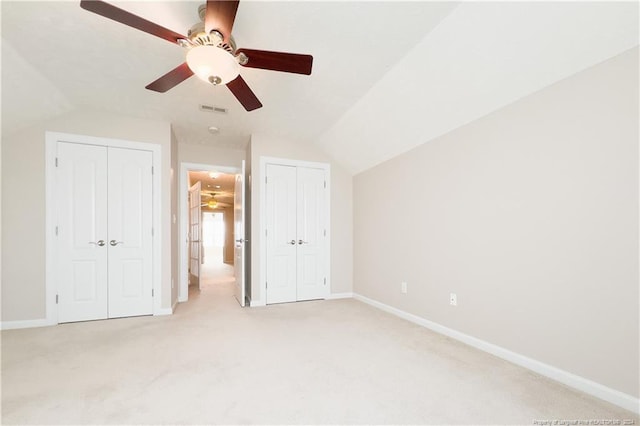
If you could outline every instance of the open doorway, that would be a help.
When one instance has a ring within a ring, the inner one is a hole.
[[[213,268],[227,261],[224,256],[225,240],[225,225],[223,213],[219,212],[203,212],[202,228],[203,246],[202,262],[203,268]]]
[[[184,174],[183,187],[182,226],[185,244],[181,257],[183,272],[179,294],[179,300],[184,301],[197,297],[203,290],[217,295],[233,297],[235,280],[234,261],[235,234],[234,223],[234,207],[236,176],[235,170],[230,170],[204,166],[197,169],[184,164]]]
[[[208,286],[226,286],[235,279],[234,274],[234,267],[233,244],[234,239],[233,218],[233,207],[230,210],[222,209],[222,211],[202,211],[202,236],[200,270],[200,282],[199,289]],[[197,288],[192,284],[190,288],[191,293]],[[207,207],[203,205],[203,210]]]

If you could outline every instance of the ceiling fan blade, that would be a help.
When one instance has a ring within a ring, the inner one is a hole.
[[[147,89],[163,93],[174,87],[194,74],[192,70],[188,67],[187,63],[183,63],[171,71],[167,73],[145,87]]]
[[[206,4],[205,25],[205,30],[207,34],[212,30],[217,30],[223,35],[225,43],[229,43],[229,38],[231,34],[237,10],[239,4],[239,0],[207,0]]]
[[[238,77],[232,81],[226,84],[229,89],[244,107],[247,111],[251,111],[262,107],[261,103],[256,96],[249,87],[242,77],[239,74]]]
[[[82,0],[79,5],[84,9],[97,14],[121,23],[171,42],[176,44],[178,39],[186,39],[186,37],[166,28],[163,27],[103,1],[97,0]]]
[[[243,53],[248,59],[247,63],[242,66],[262,69],[301,74],[310,75],[312,70],[313,56],[304,54],[299,54],[276,52],[248,49],[238,49],[237,53]]]

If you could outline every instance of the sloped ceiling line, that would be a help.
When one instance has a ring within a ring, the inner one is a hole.
[[[317,143],[349,171],[356,174],[442,135],[549,85],[638,45],[638,3],[568,2],[467,2],[455,9],[443,22],[427,35],[333,125],[318,138]]]

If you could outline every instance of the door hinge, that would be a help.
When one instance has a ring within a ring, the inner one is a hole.
[[[151,173],[153,176],[154,172],[154,168],[152,165],[151,169]]]
[[[268,288],[268,282],[265,282],[265,288]]]
[[[154,229],[152,226],[151,231],[151,236],[154,236]]]
[[[55,167],[58,167],[58,157],[56,157],[55,160]]]
[[[327,183],[328,182],[324,181],[324,186],[325,190],[327,187]]]
[[[266,176],[265,176],[265,183],[266,185],[268,181],[268,177]]]
[[[324,279],[324,285],[326,285],[326,276]]]
[[[265,237],[269,236],[268,235],[268,231],[269,230],[265,229]]]
[[[59,297],[58,294],[56,294],[55,301],[55,302],[57,305],[59,301]]]
[[[324,235],[326,238],[327,233],[326,229],[324,229]]]
[[[152,297],[154,297],[154,289],[152,289]]]
[[[58,236],[59,230],[57,225],[55,228],[55,235]]]

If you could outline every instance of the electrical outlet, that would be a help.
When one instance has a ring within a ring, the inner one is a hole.
[[[406,294],[407,294],[407,282],[401,282],[401,293]]]
[[[455,306],[457,306],[457,297],[456,293],[450,293],[450,305]]]

